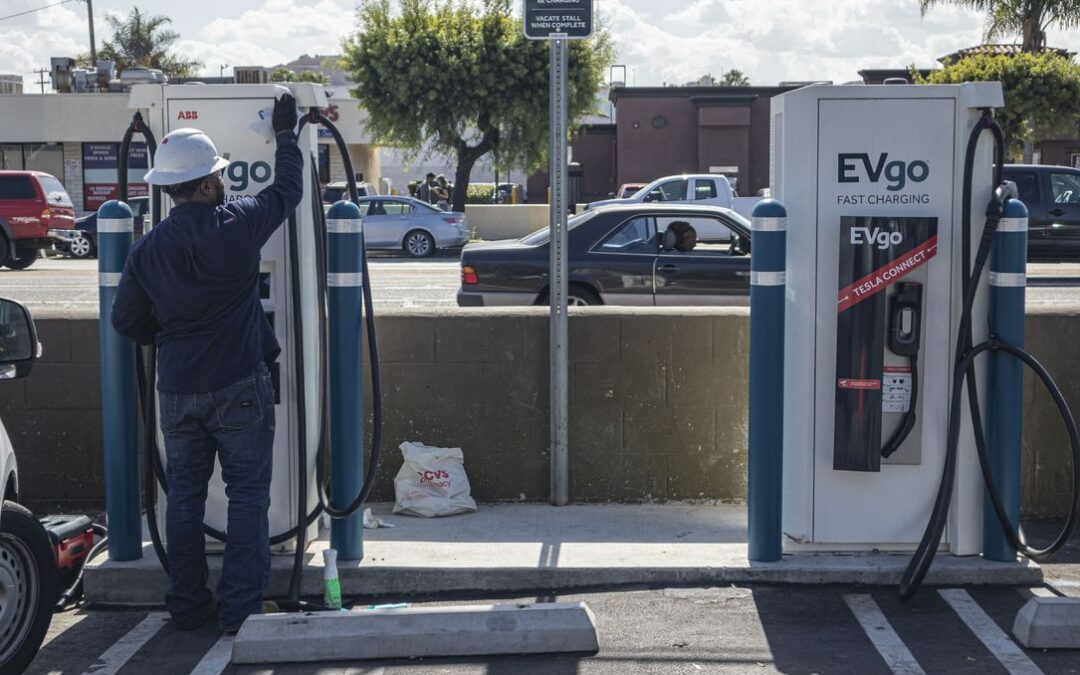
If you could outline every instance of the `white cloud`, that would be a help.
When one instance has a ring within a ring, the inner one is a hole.
[[[656,5],[644,7],[632,0],[606,0],[602,10],[614,35],[619,62],[628,65],[638,86],[688,82],[708,73],[716,75],[735,67],[748,74],[754,84],[772,84],[786,80],[829,80],[841,82],[854,80],[862,68],[904,67],[913,63],[924,67],[933,66],[939,56],[979,42],[983,19],[978,14],[954,7],[937,7],[922,19],[916,0],[841,0],[810,2],[803,0],[693,0],[661,22],[653,21]]]

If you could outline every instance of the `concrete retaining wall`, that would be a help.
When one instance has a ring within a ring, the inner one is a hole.
[[[495,205],[471,205],[466,205],[466,215],[468,223],[474,233],[474,237],[486,240],[493,240],[519,238],[536,230],[549,225],[549,208],[547,204]]]
[[[748,315],[745,309],[636,309],[592,308],[574,311],[571,323],[571,497],[576,501],[744,500],[746,490],[746,442]],[[474,494],[479,501],[543,501],[548,495],[548,328],[544,308],[381,314],[379,326],[384,404],[384,461],[374,498],[392,499],[392,478],[402,462],[397,445],[406,440],[463,448]],[[19,455],[24,497],[33,503],[62,504],[74,509],[100,506],[103,498],[97,318],[61,318],[38,314],[38,324],[45,352],[30,379],[0,384],[0,413]],[[1031,516],[1062,513],[1069,501],[1069,468],[1064,433],[1049,400],[1029,376],[1025,383],[1024,509]],[[1035,313],[1027,318],[1028,343],[1063,386],[1074,411],[1080,408],[1080,315]]]

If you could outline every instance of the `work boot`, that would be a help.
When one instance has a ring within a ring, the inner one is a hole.
[[[196,630],[217,618],[217,603],[213,599],[204,604],[194,617],[182,620],[172,619],[176,626],[177,630],[185,632]]]

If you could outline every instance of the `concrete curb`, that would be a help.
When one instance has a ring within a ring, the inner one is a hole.
[[[338,566],[343,595],[373,597],[452,594],[530,594],[602,588],[614,589],[637,586],[706,586],[753,583],[807,585],[852,584],[889,586],[898,584],[909,557],[901,554],[804,554],[787,556],[778,563],[748,563],[743,544],[741,558],[718,560],[716,566],[665,566],[507,567],[398,566],[366,561],[361,565]],[[116,563],[99,558],[87,567],[85,578],[86,602],[96,605],[161,605],[168,581],[152,553],[138,562]],[[924,581],[928,585],[1039,585],[1043,579],[1042,571],[1035,563],[998,563],[940,555]],[[268,593],[273,598],[287,595],[291,557],[274,556]],[[323,589],[322,567],[309,563],[303,574],[302,593],[307,596],[321,596]],[[210,556],[211,585],[220,573],[221,557]]]
[[[293,662],[330,661],[548,653],[596,653],[599,648],[594,615],[584,603],[544,603],[523,605],[485,605],[421,608],[412,607],[338,612],[310,612],[299,614],[274,614],[253,616],[246,621],[233,643],[232,662],[239,664],[263,664]]]

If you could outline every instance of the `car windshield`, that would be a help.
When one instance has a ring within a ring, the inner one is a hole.
[[[550,227],[544,227],[529,234],[519,240],[523,244],[531,246],[539,245],[548,241],[550,233]],[[581,214],[571,217],[568,222],[568,229],[572,230],[579,225],[586,222],[591,219],[596,215],[596,211],[588,211]]]
[[[67,207],[73,207],[73,203],[61,182],[53,176],[45,175],[39,175],[38,179],[46,196],[47,203]]]

